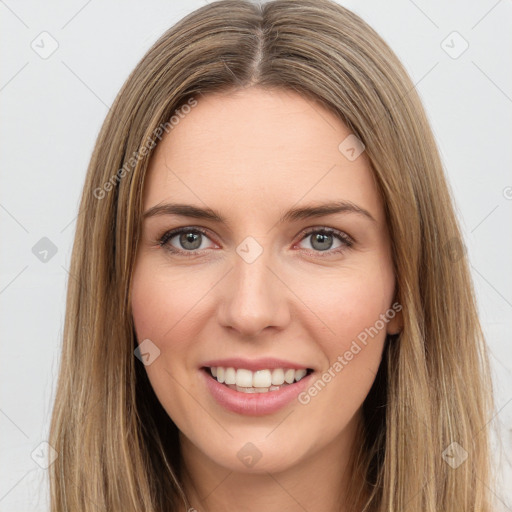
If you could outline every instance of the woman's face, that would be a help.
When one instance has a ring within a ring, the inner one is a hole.
[[[361,406],[370,389],[379,366],[386,334],[398,331],[399,316],[393,306],[395,283],[389,237],[382,204],[366,154],[345,124],[323,107],[290,91],[268,91],[255,87],[236,92],[202,96],[156,148],[145,181],[143,230],[133,277],[132,310],[138,341],[147,358],[145,368],[158,399],[181,432],[182,445],[190,457],[237,472],[281,471],[324,453],[342,457],[351,445],[361,420]],[[341,205],[335,213],[320,210],[326,203]],[[160,242],[165,234],[180,227],[184,232],[169,235]]]

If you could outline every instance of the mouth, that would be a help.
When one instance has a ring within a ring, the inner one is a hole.
[[[200,369],[206,373],[208,377],[228,388],[235,391],[248,394],[259,393],[273,393],[293,385],[313,373],[313,369],[309,368],[302,368],[298,369],[288,368],[280,368],[264,369],[253,371],[242,368],[215,366],[205,366]]]

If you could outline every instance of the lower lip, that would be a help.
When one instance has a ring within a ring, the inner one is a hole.
[[[255,416],[270,414],[275,412],[289,404],[308,386],[311,379],[315,372],[313,372],[293,384],[285,386],[279,390],[262,393],[249,393],[239,392],[228,387],[220,383],[210,375],[208,371],[203,368],[200,371],[210,392],[216,401],[227,410],[240,414]]]

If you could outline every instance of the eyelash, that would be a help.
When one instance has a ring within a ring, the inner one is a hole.
[[[318,228],[312,227],[314,228],[308,228],[302,235],[300,242],[313,234],[332,235],[343,243],[345,245],[334,250],[318,251],[312,251],[313,253],[317,254],[321,257],[326,257],[341,253],[353,246],[354,241],[351,237],[344,233],[335,229],[326,227]],[[184,251],[169,245],[169,241],[177,235],[184,233],[199,233],[209,238],[207,231],[201,228],[193,227],[183,227],[165,232],[158,240],[159,246],[164,247],[173,254],[182,255],[186,257],[195,257],[198,253],[198,249],[191,251]],[[310,250],[300,249],[303,251],[312,252]]]

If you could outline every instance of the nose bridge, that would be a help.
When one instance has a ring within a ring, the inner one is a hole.
[[[224,326],[230,326],[247,336],[256,334],[267,327],[282,327],[288,320],[289,316],[287,308],[285,285],[275,276],[272,261],[272,252],[269,247],[264,247],[252,237],[248,237],[238,245],[233,259],[234,269],[229,274],[227,286],[223,294],[223,303],[220,309],[221,313],[221,321]]]

